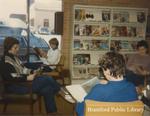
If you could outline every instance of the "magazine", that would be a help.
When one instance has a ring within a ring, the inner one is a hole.
[[[113,20],[114,22],[123,23],[129,22],[129,13],[127,12],[114,12],[113,16]]]
[[[95,77],[81,84],[75,84],[66,86],[66,88],[68,91],[77,102],[81,102],[85,99],[84,98],[89,92],[92,88],[93,87],[97,84],[98,84],[100,80],[99,81],[98,77]]]
[[[107,22],[111,21],[110,20],[110,11],[102,11],[102,21]]]
[[[108,44],[108,40],[74,40],[74,50],[108,50],[109,48]]]
[[[82,65],[85,64],[83,65],[91,64],[91,61],[90,54],[74,54],[73,59],[73,63],[76,65]]]
[[[123,52],[127,51],[129,52],[132,51],[136,51],[137,41],[133,41],[123,40],[113,40],[111,41],[111,45],[110,49],[113,51],[125,51]]]

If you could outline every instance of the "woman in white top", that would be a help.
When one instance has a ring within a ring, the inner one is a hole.
[[[48,65],[53,64],[58,64],[61,56],[60,50],[58,48],[59,43],[57,39],[55,38],[53,38],[49,40],[49,44],[51,48],[49,49],[47,55],[46,52],[45,53],[42,49],[36,48],[35,49],[35,50],[40,57],[40,58],[43,63],[44,64]],[[51,71],[55,69],[57,67],[53,66],[45,66],[44,69],[44,71],[48,72],[46,71]]]
[[[55,38],[51,38],[53,39],[49,40],[49,44],[51,48],[51,49],[48,50],[47,56],[47,60],[49,64],[58,64],[59,61],[61,56],[60,50],[58,48],[59,43],[57,39]]]

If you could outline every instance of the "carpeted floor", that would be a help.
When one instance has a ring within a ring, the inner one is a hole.
[[[12,104],[8,105],[8,108],[6,113],[5,114],[3,113],[2,112],[3,105],[1,103],[0,106],[0,116],[27,116],[31,115],[29,113],[30,109],[28,108],[31,108],[27,105],[18,105]],[[56,114],[52,114],[54,115],[49,114],[48,116],[73,116],[73,113],[74,105],[65,101],[62,97],[56,96],[56,100],[58,111],[58,113]],[[38,105],[39,104],[35,103],[34,108],[34,116],[46,116],[47,114],[46,115],[44,104],[42,99],[42,113],[39,113],[38,109]]]

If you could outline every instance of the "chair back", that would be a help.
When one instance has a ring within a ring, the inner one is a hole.
[[[59,73],[60,72],[64,69],[63,68],[65,60],[65,56],[63,55],[61,55],[58,65],[56,65],[56,69]]]
[[[86,100],[85,103],[85,116],[142,116],[144,108],[144,104],[140,101],[124,102],[101,102],[90,100]]]
[[[57,80],[60,79],[58,80],[62,80],[62,84],[64,85],[64,72],[65,74],[63,67],[64,67],[65,57],[64,55],[61,55],[60,60],[58,64],[51,64],[46,66],[55,66],[56,68],[56,69],[48,72],[44,72],[41,74],[46,75],[52,77]]]

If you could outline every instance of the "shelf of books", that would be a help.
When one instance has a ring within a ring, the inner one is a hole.
[[[145,39],[147,16],[148,10],[144,8],[139,8],[117,7],[109,7],[78,5],[74,5],[73,12],[73,33],[72,40],[71,59],[72,79],[81,79],[90,78],[93,76],[99,75],[99,70],[98,61],[101,56],[105,53],[109,51],[115,51],[120,52],[124,54],[130,54],[135,53],[136,47],[137,42],[140,40]]]

